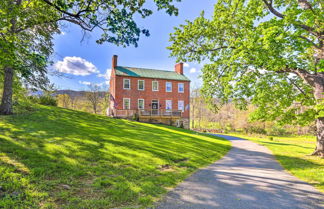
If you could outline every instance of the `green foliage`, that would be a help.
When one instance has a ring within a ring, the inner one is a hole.
[[[139,115],[136,113],[134,113],[132,117],[132,120],[137,121],[139,121]]]
[[[46,75],[49,55],[53,52],[53,48],[52,39],[54,34],[59,32],[57,21],[56,23],[51,20],[58,17],[54,10],[48,7],[40,0],[33,1],[32,3],[27,1],[13,1],[5,0],[0,2],[0,44],[1,48],[0,55],[1,70],[5,66],[9,66],[15,70],[15,74],[23,83],[28,83],[30,87],[36,87],[38,88],[48,84],[48,79]]]
[[[147,207],[167,192],[167,188],[173,187],[199,168],[207,165],[224,156],[230,148],[230,142],[216,137],[174,127],[142,123],[126,120],[115,119],[62,108],[46,106],[37,106],[38,110],[32,113],[12,116],[0,116],[0,180],[2,189],[0,191],[0,208],[122,208]],[[169,165],[170,169],[164,169],[164,165]]]
[[[172,56],[177,57],[178,61],[194,61],[206,63],[202,70],[203,85],[202,93],[211,108],[218,111],[220,106],[232,101],[240,109],[246,109],[248,104],[252,103],[258,107],[251,118],[255,120],[276,121],[280,124],[290,123],[304,125],[308,124],[323,113],[323,105],[315,106],[317,102],[313,94],[315,80],[323,80],[324,61],[321,57],[323,40],[322,36],[324,19],[320,0],[308,1],[310,8],[301,8],[298,1],[285,0],[281,1],[239,0],[220,0],[215,4],[214,15],[209,19],[204,17],[204,13],[193,21],[187,21],[185,25],[180,25],[170,37],[172,44],[169,48]]]
[[[95,29],[101,32],[101,36],[97,41],[98,44],[109,42],[119,46],[123,46],[125,47],[131,45],[137,46],[141,34],[149,37],[149,30],[139,27],[135,21],[135,17],[145,18],[149,16],[153,13],[153,9],[146,8],[147,0],[110,1],[112,0],[67,0],[63,1],[47,0],[40,0],[44,3],[51,9],[53,9],[58,13],[60,18],[54,19],[55,20],[66,21],[78,25],[82,30],[91,32]],[[172,4],[175,2],[180,2],[180,0],[154,0],[154,3],[158,10],[165,10],[166,13],[170,15],[178,15],[178,9]]]
[[[52,106],[57,106],[57,101],[55,97],[48,95],[41,95],[43,96],[39,96],[37,99],[39,104],[43,105]]]
[[[290,135],[290,134],[285,128],[276,126],[272,126],[268,131],[267,134],[273,136],[283,136]]]
[[[41,89],[45,89],[49,83],[47,66],[52,63],[49,58],[53,51],[53,35],[60,33],[59,27],[61,22],[67,22],[72,23],[80,27],[84,32],[101,31],[101,37],[96,42],[100,44],[108,42],[125,47],[131,45],[137,46],[141,33],[149,37],[149,31],[146,29],[142,29],[135,23],[135,15],[144,18],[152,14],[152,10],[144,8],[145,0],[116,1],[106,0],[37,0],[30,1],[22,0],[13,1],[11,0],[1,0],[0,5],[0,75],[2,78],[5,68],[12,69],[15,75],[22,83],[26,83],[30,88]],[[155,0],[154,2],[159,10],[164,10],[170,15],[178,15],[178,9],[171,3],[181,1],[179,0]],[[11,113],[11,102],[7,102],[1,105],[6,115]],[[11,94],[6,93],[3,101],[11,101]],[[9,83],[6,89],[10,92],[11,85]]]
[[[244,129],[245,134],[246,133],[251,134],[259,134],[266,135],[267,133],[267,131],[263,128],[255,126],[250,126]]]

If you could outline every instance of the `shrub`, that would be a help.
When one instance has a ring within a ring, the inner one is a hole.
[[[132,117],[132,120],[137,121],[139,121],[139,115],[136,113],[134,113]]]
[[[52,106],[57,106],[57,102],[56,98],[53,97],[48,95],[46,95],[38,97],[38,103],[43,105]]]
[[[13,105],[14,113],[17,114],[22,114],[27,112],[31,112],[35,110],[35,104],[37,104],[38,103],[31,100],[28,98],[23,99],[19,98],[21,99],[14,100]]]
[[[281,127],[273,126],[268,132],[269,135],[276,136],[280,136],[289,135],[288,131],[285,129]]]
[[[244,129],[245,133],[249,133],[253,134],[253,133],[257,134],[261,134],[266,135],[267,133],[267,131],[263,128],[254,126],[250,126]]]

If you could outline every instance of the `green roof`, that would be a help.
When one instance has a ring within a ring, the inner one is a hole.
[[[140,77],[149,78],[164,79],[169,80],[173,80],[190,81],[185,75],[181,75],[175,72],[175,71],[160,70],[150,69],[140,68],[128,67],[118,66],[114,69],[116,70],[116,75],[123,76]]]

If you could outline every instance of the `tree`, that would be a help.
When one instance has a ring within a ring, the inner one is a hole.
[[[251,117],[260,120],[271,120],[283,124],[287,123],[304,125],[316,120],[317,134],[317,141],[316,148],[313,154],[324,156],[324,63],[323,59],[324,55],[323,42],[324,35],[323,22],[322,2],[318,0],[281,1],[277,0],[220,0],[215,5],[214,14],[211,19],[205,18],[203,13],[192,22],[188,21],[176,29],[169,39],[173,44],[169,47],[172,55],[183,61],[195,61],[208,63],[202,69],[204,83],[202,93],[212,107],[217,108],[212,102],[215,97],[219,99],[222,105],[231,100],[240,109],[245,109],[250,101],[258,107]]]
[[[100,91],[100,87],[99,85],[91,84],[93,85],[89,85],[90,92],[86,92],[86,97],[87,99],[90,103],[93,110],[94,114],[97,114],[99,105],[100,103],[100,93],[103,93]]]
[[[61,94],[57,95],[57,97],[58,105],[65,108],[69,108],[69,107],[71,103],[71,108],[73,108],[72,104],[72,100],[70,96],[67,94]]]
[[[30,87],[42,87],[47,86],[48,82],[46,75],[46,67],[48,63],[48,58],[52,51],[52,35],[58,32],[58,26],[55,22],[40,26],[35,27],[31,30],[27,30],[26,26],[40,19],[43,21],[47,21],[49,16],[55,17],[55,13],[53,10],[46,8],[44,4],[41,4],[37,1],[28,1],[18,0],[12,1],[6,0],[0,2],[0,66],[4,79],[3,94],[0,109],[0,114],[12,114],[12,106],[13,84],[14,79],[16,78],[23,82],[28,83]]]
[[[4,76],[4,87],[0,109],[0,114],[12,114],[12,83],[15,75],[23,78],[27,81],[37,85],[48,80],[46,76],[47,70],[48,58],[52,51],[52,35],[58,31],[58,25],[64,22],[67,22],[78,25],[85,32],[91,32],[97,29],[101,31],[101,37],[96,42],[100,44],[108,42],[121,46],[137,45],[140,35],[150,36],[148,29],[140,29],[134,21],[136,14],[143,18],[150,16],[153,11],[144,7],[146,0],[111,1],[112,0],[23,0],[1,0],[0,5],[0,61]],[[159,11],[163,9],[170,15],[178,15],[178,9],[171,3],[178,0],[153,0]]]
[[[76,109],[79,98],[79,97],[75,95],[71,95],[70,98],[71,107],[72,109]]]

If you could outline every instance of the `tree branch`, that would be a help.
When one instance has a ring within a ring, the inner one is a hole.
[[[228,48],[232,49],[236,49],[237,48],[233,47],[224,46],[213,49],[204,49],[201,45],[202,50],[212,52],[213,51],[217,51],[223,49],[228,49]],[[190,49],[188,50],[191,52],[198,52],[198,50]]]
[[[62,9],[58,6],[57,5],[52,3],[51,1],[47,0],[41,0],[50,6],[53,7],[60,12],[69,16],[75,17],[78,18],[80,17],[80,14],[78,13],[74,14],[66,11]]]
[[[263,1],[271,12],[273,14],[277,16],[277,17],[284,18],[284,15],[279,12],[275,9],[273,8],[272,4],[272,0],[270,0],[270,3],[267,2],[267,0],[263,0]]]
[[[310,98],[309,97],[305,92],[306,91],[302,91],[304,90],[300,88],[293,80],[288,77],[288,80],[302,93],[306,98]]]
[[[306,37],[304,36],[299,36],[299,38],[301,38],[312,44],[313,46],[319,49],[321,49],[321,46],[316,44],[312,41]]]
[[[306,25],[301,23],[298,21],[295,25],[304,29],[314,35],[321,38],[321,34],[322,36],[324,33],[324,32],[315,32],[315,29]],[[272,14],[273,14],[278,17],[283,19],[286,16],[282,14],[275,9],[272,5],[272,0],[268,4],[267,0],[262,0],[268,8]]]

